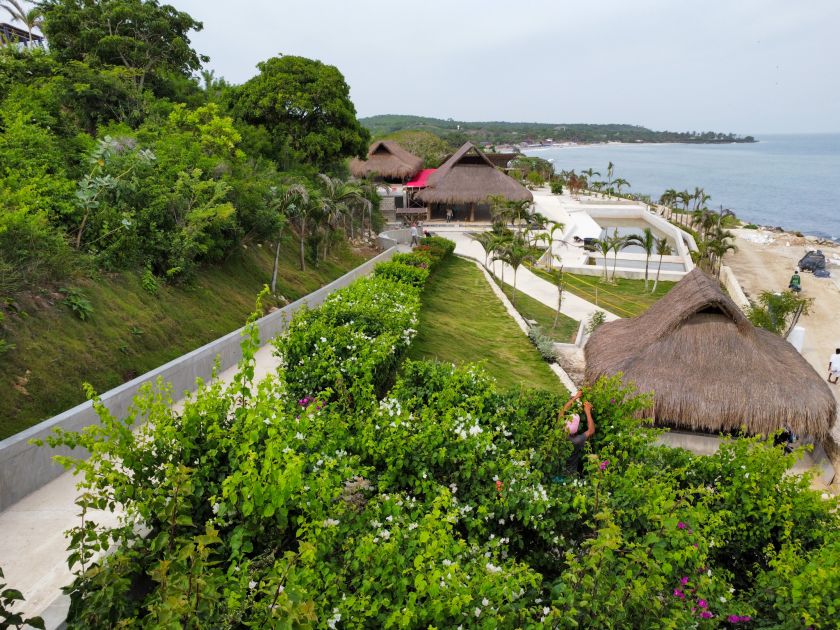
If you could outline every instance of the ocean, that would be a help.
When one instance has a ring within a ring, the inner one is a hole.
[[[733,210],[741,220],[767,226],[780,226],[784,229],[840,241],[840,134],[757,135],[758,143],[750,144],[701,145],[677,144],[603,144],[525,150],[526,154],[553,160],[555,171],[575,169],[577,173],[590,167],[604,175],[609,161],[613,162],[615,176],[629,180],[631,187],[622,191],[650,195],[655,200],[668,188],[693,191],[695,187],[702,187],[710,196],[709,207],[717,209],[721,206]]]

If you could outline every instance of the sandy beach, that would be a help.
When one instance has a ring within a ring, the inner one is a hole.
[[[840,344],[840,245],[832,244],[809,237],[799,237],[791,233],[760,230],[735,229],[737,252],[727,255],[724,263],[730,266],[747,296],[754,299],[764,290],[780,291],[786,289],[790,278],[802,256],[809,250],[821,250],[826,257],[827,267],[832,274],[830,278],[817,278],[809,273],[802,273],[802,296],[814,299],[810,311],[799,319],[799,324],[806,329],[802,354],[822,377],[826,377],[829,357]],[[826,450],[832,458],[836,470],[840,470],[840,420],[832,429],[833,444],[827,446]],[[829,385],[835,397],[840,403],[840,385]],[[840,480],[836,479],[833,486],[840,487]],[[757,374],[761,366],[756,366]],[[831,259],[838,261],[832,264]]]

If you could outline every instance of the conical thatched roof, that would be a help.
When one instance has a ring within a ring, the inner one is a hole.
[[[654,392],[654,408],[647,411],[659,423],[682,428],[712,432],[733,430],[745,426],[748,433],[766,435],[787,425],[797,434],[824,438],[835,420],[837,404],[824,380],[786,340],[768,331],[753,327],[736,305],[720,288],[716,280],[697,269],[687,275],[665,296],[641,316],[602,324],[593,334],[585,348],[587,384],[602,376],[622,373],[625,383],[634,383],[640,392]]]
[[[418,194],[417,198],[426,203],[447,203],[454,204],[485,203],[489,195],[501,195],[512,201],[533,201],[533,194],[512,178],[496,169],[487,157],[471,143],[467,142],[454,154],[429,178],[427,187]]]
[[[371,175],[376,175],[389,179],[406,179],[411,177],[421,170],[423,162],[422,158],[415,156],[406,150],[395,141],[377,141],[371,145],[366,160],[353,159],[350,164],[350,171],[353,176],[360,178]]]

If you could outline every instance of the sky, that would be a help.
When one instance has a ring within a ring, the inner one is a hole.
[[[425,0],[418,2],[367,0],[239,0],[167,0],[204,23],[204,31],[193,34],[194,47],[211,58],[208,66],[231,82],[242,83],[255,74],[257,62],[279,54],[307,56],[338,67],[347,80],[359,117],[380,114],[412,114],[471,121],[490,120],[562,123],[629,123],[658,130],[731,132],[745,134],[840,132],[840,0],[549,0]]]

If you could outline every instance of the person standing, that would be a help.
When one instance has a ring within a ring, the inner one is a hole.
[[[410,231],[411,237],[411,245],[414,246],[418,245],[418,231],[416,223],[412,223]]]
[[[793,275],[790,280],[789,285],[789,289],[797,293],[801,292],[801,280],[798,269],[796,269]]]
[[[836,348],[835,354],[830,357],[829,364],[829,369],[828,382],[833,384],[837,384],[840,377],[840,348]],[[832,376],[834,379],[832,382]]]
[[[580,416],[576,413],[571,415],[565,422],[565,426],[574,449],[566,462],[566,475],[570,476],[579,472],[585,443],[594,436],[596,429],[592,414],[592,404],[588,401],[584,401],[583,407],[587,422],[587,429],[582,433],[577,434],[580,423]],[[579,390],[563,407],[558,414],[558,422],[562,422],[565,415],[569,410],[583,395],[583,391]]]
[[[453,216],[453,212],[451,208],[447,208],[446,213],[446,221],[447,223],[451,223]]]

